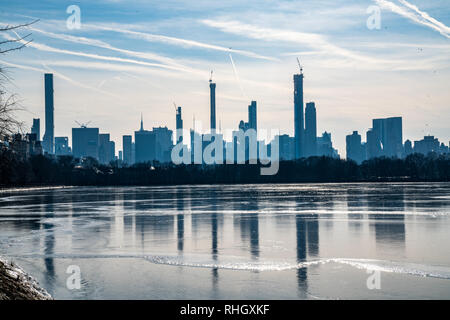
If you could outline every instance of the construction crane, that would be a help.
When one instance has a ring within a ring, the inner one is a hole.
[[[177,113],[177,107],[175,102],[173,102],[174,108],[175,106],[175,110]]]
[[[303,70],[303,68],[301,64],[300,65],[300,61],[298,57],[297,58],[297,62],[300,70],[300,74],[302,74]]]
[[[76,123],[82,128],[87,128],[87,126],[93,121],[90,121],[86,123],[81,123],[75,120]]]

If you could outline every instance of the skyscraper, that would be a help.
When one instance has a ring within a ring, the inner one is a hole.
[[[155,160],[155,134],[151,131],[143,130],[135,131],[135,163],[141,163],[149,161]]]
[[[182,133],[183,127],[182,113],[182,109],[180,106],[177,108],[176,117],[176,142],[177,144],[183,141],[183,137]]]
[[[253,129],[256,131],[257,129],[257,102],[255,101],[251,101],[251,103],[248,107],[248,128]]]
[[[108,164],[110,161],[114,160],[115,152],[115,144],[114,142],[110,140],[110,135],[111,134],[108,133],[104,134],[99,134],[99,162],[104,164]]]
[[[294,127],[295,149],[295,158],[301,158],[304,154],[304,126],[303,103],[303,73],[301,68],[300,70],[300,74],[295,74],[293,78],[294,80]]]
[[[352,160],[359,164],[363,161],[365,160],[364,148],[361,142],[361,135],[358,134],[358,131],[352,131],[354,132],[350,135],[346,135],[346,155],[348,160]]]
[[[31,133],[36,135],[36,140],[39,141],[40,141],[40,120],[39,118],[35,119],[34,117],[33,122],[33,124],[31,129]]]
[[[376,143],[381,145],[381,153],[380,155],[388,157],[396,157],[401,158],[403,154],[402,126],[402,117],[390,117],[392,118],[373,119],[373,131],[374,137],[377,141]]]
[[[60,156],[65,155],[69,155],[71,152],[68,141],[68,137],[55,137],[55,155]]]
[[[381,154],[381,140],[379,136],[377,131],[372,128],[371,128],[367,131],[366,136],[366,159],[370,159],[372,158],[379,157]]]
[[[210,85],[210,127],[212,134],[215,130],[216,128],[216,101],[215,94],[216,84],[212,82],[212,78],[209,82],[210,82],[209,87]]]
[[[171,161],[171,153],[173,146],[173,131],[168,129],[167,127],[153,127],[152,131],[155,137],[155,156],[154,160],[156,160],[162,163],[166,163]]]
[[[122,143],[123,149],[123,162],[129,165],[131,165],[133,164],[132,157],[133,159],[132,152],[132,136],[130,135],[124,135],[123,138],[123,145]]]
[[[72,128],[72,149],[74,158],[90,157],[94,158],[98,160],[99,150],[99,128],[88,128],[84,126],[80,128]]]
[[[44,75],[45,83],[45,133],[43,139],[43,148],[45,153],[54,154],[54,101],[53,92],[54,94],[53,85],[53,74],[47,73]]]
[[[316,110],[314,102],[309,102],[306,104],[305,115],[305,157],[313,156],[317,155],[317,129]]]

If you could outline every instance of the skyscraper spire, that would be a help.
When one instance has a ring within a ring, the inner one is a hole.
[[[143,125],[143,116],[141,111],[141,118],[140,131],[143,131],[144,130]]]

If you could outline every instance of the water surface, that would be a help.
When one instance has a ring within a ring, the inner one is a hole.
[[[360,184],[224,185],[157,187],[120,187],[108,188],[88,187],[0,191],[0,255],[15,261],[30,273],[57,299],[360,299],[407,299],[450,298],[450,183],[392,183]],[[66,282],[69,276],[66,269],[74,265],[81,269],[81,289],[69,289]],[[379,288],[369,289],[367,282],[372,283],[379,273]]]

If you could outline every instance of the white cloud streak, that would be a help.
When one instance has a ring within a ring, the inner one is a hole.
[[[85,84],[79,82],[67,76],[53,70],[51,70],[51,71],[55,76],[68,82],[79,87],[97,92],[106,95],[116,98],[116,99],[121,97],[119,96],[111,93],[94,87],[89,86]],[[0,60],[0,63],[12,67],[26,70],[35,71],[41,73],[47,73],[50,71],[43,69],[34,67],[26,65],[21,65]]]
[[[418,7],[404,0],[398,0],[404,7],[398,5],[392,2],[385,0],[374,0],[379,6],[392,12],[400,15],[414,22],[428,27],[438,32],[446,38],[450,38],[450,28],[441,22],[435,19],[430,16],[425,12],[421,11]]]
[[[269,28],[246,24],[236,21],[224,21],[202,20],[201,22],[210,27],[216,28],[224,32],[260,40],[269,41],[281,41],[299,44],[299,45],[311,47],[323,53],[341,56],[347,58],[367,63],[379,64],[380,62],[384,63],[389,62],[366,56],[335,45],[329,42],[326,38],[319,34]]]
[[[40,29],[32,27],[30,27],[31,30],[38,32],[46,36],[53,38],[75,43],[98,47],[126,54],[127,55],[145,59],[149,60],[158,61],[162,63],[168,64],[181,67],[185,67],[174,60],[170,58],[147,52],[141,52],[123,49],[112,46],[105,42],[100,40],[83,37],[74,36],[65,34],[58,34]]]
[[[253,58],[274,61],[278,61],[277,58],[261,55],[250,51],[233,49],[228,48],[221,46],[209,44],[192,40],[166,36],[155,34],[140,32],[122,28],[111,27],[96,25],[88,24],[84,24],[83,26],[90,29],[95,30],[111,31],[112,32],[120,33],[137,38],[150,42],[158,42],[172,45],[181,46],[186,48],[193,47],[225,52],[230,52]]]
[[[242,86],[240,80],[235,64],[232,57],[231,52],[229,55],[230,59],[233,69],[235,77],[241,92],[244,98],[246,98],[248,101],[248,98],[244,91]]]
[[[143,66],[160,68],[172,70],[185,72],[198,75],[204,76],[206,74],[204,72],[190,68],[164,64],[157,63],[153,63],[132,59],[124,58],[109,56],[104,56],[96,54],[68,50],[56,48],[43,44],[38,43],[33,41],[33,42],[27,44],[27,46],[32,47],[38,50],[49,52],[58,53],[77,56],[95,59],[102,60],[134,64]],[[14,38],[8,35],[4,34],[3,37],[9,40],[13,40]],[[26,43],[23,39],[21,43]]]

